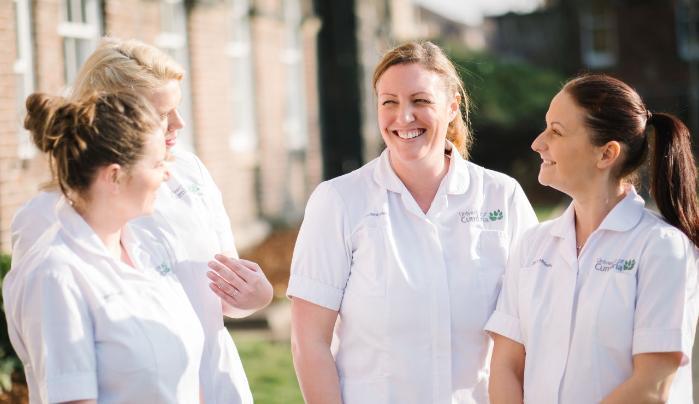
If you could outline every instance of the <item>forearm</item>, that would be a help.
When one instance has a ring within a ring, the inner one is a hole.
[[[655,382],[648,380],[644,380],[640,377],[632,376],[611,392],[602,402],[602,404],[624,404],[628,403],[647,404],[656,404],[665,403],[668,399],[666,390],[661,382]]]
[[[491,370],[489,385],[489,390],[490,402],[493,404],[523,404],[523,381],[521,376],[511,369],[500,367],[493,367]]]
[[[320,344],[310,345],[312,344],[292,343],[292,352],[294,365],[299,383],[304,399],[307,404],[339,404],[342,402],[341,397],[339,379],[336,367],[328,345]]]

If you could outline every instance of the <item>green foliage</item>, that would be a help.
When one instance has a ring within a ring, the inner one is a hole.
[[[272,342],[263,338],[234,332],[234,337],[253,395],[255,403],[262,404],[284,403],[289,404],[302,404],[303,400],[294,371],[291,355],[290,342]]]
[[[10,342],[4,310],[4,303],[2,306],[2,313],[0,313],[0,391],[7,391],[11,390],[12,384],[11,378],[13,373],[21,369],[21,363],[16,354]],[[0,288],[2,285],[2,280],[10,269],[11,258],[8,254],[0,254]],[[0,298],[2,298],[1,289],[0,291]]]

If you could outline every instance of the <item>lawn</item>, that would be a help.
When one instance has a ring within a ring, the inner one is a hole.
[[[233,336],[244,366],[256,404],[303,404],[303,399],[295,375],[292,362],[289,342],[272,342],[265,338],[254,334],[233,332]]]

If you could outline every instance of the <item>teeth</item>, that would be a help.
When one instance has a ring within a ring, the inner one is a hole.
[[[424,129],[414,129],[416,130],[404,131],[394,131],[397,135],[403,139],[412,139],[417,137],[424,133]]]
[[[552,166],[556,164],[554,161],[548,160],[543,160],[543,163],[541,163],[545,166]]]

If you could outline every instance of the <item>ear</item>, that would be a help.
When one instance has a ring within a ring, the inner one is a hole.
[[[450,118],[450,122],[454,120],[460,112],[460,109],[461,95],[457,92],[450,102],[449,107]]]
[[[611,167],[615,165],[620,158],[621,150],[621,146],[619,142],[615,141],[610,141],[604,145],[599,148],[600,152],[599,159],[597,163],[597,167],[601,169],[606,169]]]
[[[111,193],[118,192],[120,184],[121,184],[123,175],[123,168],[118,164],[114,163],[103,167],[98,170],[95,181],[100,184],[103,189],[107,189]]]

